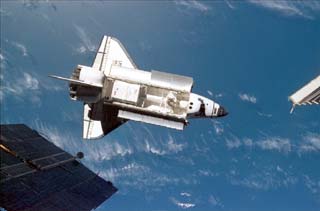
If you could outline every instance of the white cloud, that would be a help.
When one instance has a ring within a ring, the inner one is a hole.
[[[248,147],[252,148],[257,147],[263,150],[266,150],[275,151],[288,153],[291,152],[293,147],[289,139],[280,137],[272,136],[267,137],[256,141],[254,141],[251,139],[246,137],[244,138],[240,138],[232,134],[228,134],[232,136],[228,138],[225,138],[226,145],[228,149],[236,149],[242,146]]]
[[[272,114],[263,113],[261,112],[257,112],[257,113],[259,116],[271,118],[272,116]]]
[[[181,192],[180,195],[182,196],[191,197],[191,194],[186,192]]]
[[[201,12],[206,12],[210,10],[212,8],[202,2],[195,0],[177,0],[175,1],[174,1],[176,5],[182,6],[188,9],[192,9],[197,10]]]
[[[57,146],[66,150],[66,145],[71,144],[74,142],[74,138],[71,135],[63,133],[63,132],[58,130],[58,128],[50,126],[44,123],[36,121],[34,124],[35,130],[37,130],[40,134],[41,135],[45,137],[51,142],[55,144]],[[73,146],[69,147],[71,148]]]
[[[260,168],[256,171],[251,172],[244,177],[240,175],[242,174],[236,175],[228,175],[228,176],[230,180],[231,184],[243,186],[247,188],[261,190],[265,190],[276,189],[280,187],[288,187],[297,183],[298,182],[298,178],[293,173],[289,171],[289,167],[287,171],[281,168],[277,165],[268,165],[266,166],[255,166],[255,168]]]
[[[15,99],[24,100],[23,98],[29,100],[34,104],[40,105],[41,101],[39,96],[41,93],[39,77],[34,73],[27,72],[23,72],[18,70],[14,70],[9,72],[7,72],[5,68],[8,61],[8,58],[5,57],[6,53],[2,51],[0,55],[1,69],[0,77],[1,83],[0,89],[1,91],[1,101],[8,95],[12,95]],[[25,46],[21,44],[16,42],[12,42],[12,45],[16,46],[20,50],[24,56],[28,56],[27,50]],[[7,39],[6,42],[10,42]]]
[[[320,179],[319,181],[313,180],[315,179],[309,178],[311,177],[307,175],[303,175],[305,184],[310,191],[314,194],[319,194],[320,192]]]
[[[231,137],[225,138],[225,142],[228,149],[236,149],[242,146],[250,148],[259,148],[263,150],[283,152],[288,153],[292,152],[297,153],[300,155],[303,153],[314,152],[320,152],[320,134],[307,132],[306,134],[302,136],[302,140],[300,140],[298,144],[291,143],[290,139],[282,137],[274,136],[270,136],[266,135],[266,137],[261,139],[254,140],[246,137],[242,138],[232,135]],[[231,134],[226,134],[229,135]]]
[[[174,136],[169,133],[168,133],[167,137],[161,137],[155,138],[152,132],[148,127],[147,125],[143,124],[136,125],[139,127],[139,130],[135,129],[131,127],[130,123],[127,125],[132,133],[134,139],[138,141],[137,142],[141,144],[141,145],[133,147],[137,149],[137,150],[146,152],[158,155],[162,155],[175,154],[181,151],[186,147],[186,143],[178,143],[178,142]],[[143,143],[141,140],[141,136],[143,136]]]
[[[226,139],[226,144],[229,149],[235,148],[239,148],[242,144],[239,139],[232,140],[228,139]]]
[[[23,56],[28,56],[28,52],[26,46],[20,43],[16,42],[12,42],[12,44],[18,48],[21,52]]]
[[[217,135],[221,135],[224,131],[224,129],[222,123],[220,123],[220,122],[216,120],[212,120],[213,125],[215,132]]]
[[[227,138],[225,139],[226,143],[226,145],[229,149],[238,148],[242,145],[242,143],[240,139],[236,136],[231,134],[231,138]]]
[[[57,86],[52,80],[47,77],[40,77],[36,73],[18,71],[8,73],[6,72],[0,73],[0,77],[1,83],[0,89],[2,93],[2,99],[9,95],[21,100],[25,99],[29,100],[34,104],[40,105],[41,100],[40,96],[42,93],[41,91],[44,89],[50,91],[60,91],[64,89],[60,86]]]
[[[304,153],[309,152],[316,151],[314,147],[310,145],[304,145],[304,144],[300,146],[299,151]]]
[[[121,166],[105,169],[99,174],[104,178],[105,178],[114,182],[121,178],[129,176],[130,177],[134,177],[139,180],[143,178],[145,174],[147,174],[151,173],[149,168],[140,164],[136,163],[137,162],[133,162],[126,165],[122,167]],[[152,182],[146,180],[145,182]],[[146,185],[144,184],[140,184],[139,186],[142,185]],[[151,183],[149,183],[150,186]],[[134,185],[136,184],[131,184]]]
[[[202,169],[198,170],[198,174],[199,176],[203,176],[210,177],[219,176],[219,173],[215,172],[215,173],[209,170],[200,170]]]
[[[34,77],[33,77],[28,73],[23,73],[24,78],[22,78],[21,85],[25,85],[23,86],[27,89],[35,90],[39,89],[39,81]]]
[[[124,157],[143,152],[155,154],[160,155],[164,155],[177,153],[184,149],[185,145],[176,143],[176,140],[169,133],[167,141],[157,140],[145,134],[146,140],[147,140],[144,144],[141,140],[141,136],[137,139],[134,138],[137,135],[134,130],[131,131],[134,140],[129,140],[125,139],[121,142],[114,140],[110,140],[110,135],[108,141],[102,142],[98,145],[85,141],[79,141],[73,138],[70,138],[71,134],[66,133],[59,131],[56,127],[52,127],[45,124],[37,123],[36,128],[40,131],[42,131],[49,136],[52,141],[59,146],[70,150],[79,148],[79,145],[86,150],[84,152],[89,161],[100,162],[107,161],[119,157]],[[159,145],[155,145],[156,141]]]
[[[5,60],[5,58],[1,52],[0,54],[0,60],[1,62]]]
[[[91,159],[89,160],[93,160],[97,162],[106,160],[110,160],[114,158],[115,157],[124,157],[132,154],[135,152],[132,146],[129,145],[125,143],[121,144],[115,141],[111,142],[111,139],[110,142],[106,143],[107,144],[102,144],[98,147],[96,147],[88,148],[91,150],[88,150],[88,157]]]
[[[0,16],[4,17],[8,17],[12,15],[12,13],[3,9],[4,8],[0,8]]]
[[[12,82],[8,82],[4,81],[4,84],[1,85],[1,89],[2,89],[4,93],[6,92],[13,95],[20,96],[24,95],[24,93],[30,91],[34,91],[39,90],[39,81],[33,76],[26,72],[22,74],[22,77],[18,78],[17,79],[17,80]]]
[[[305,138],[305,140],[318,150],[320,150],[320,134],[308,134]]]
[[[221,201],[220,198],[213,195],[210,195],[208,201],[208,202],[214,206],[224,207],[224,206]]]
[[[0,102],[1,104],[4,98],[4,93],[2,89],[0,89]]]
[[[289,16],[298,16],[306,18],[311,19],[313,18],[312,13],[320,11],[320,2],[318,1],[300,1],[270,0],[248,0],[249,2],[261,7],[276,11],[284,15]]]
[[[225,2],[230,9],[235,9],[235,5],[234,7],[233,3],[230,2],[232,1],[226,0],[225,0]]]
[[[172,196],[171,200],[173,203],[181,208],[185,209],[195,207],[195,204],[191,203],[184,203],[179,201],[173,197]]]
[[[266,139],[261,141],[256,142],[256,145],[262,149],[265,150],[271,150],[282,151],[287,153],[291,151],[291,147],[292,147],[290,142],[289,139],[282,138],[276,137],[270,137]]]
[[[238,181],[231,181],[232,184],[237,185],[241,185],[247,187],[247,188],[256,189],[268,190],[270,187],[269,188],[270,183],[269,181],[265,181],[257,179],[258,178],[254,178],[248,179],[250,178],[245,178],[245,179]]]
[[[119,162],[119,159],[115,158],[114,157],[112,166],[106,167],[105,163],[100,163],[97,167],[97,163],[88,163],[91,165],[95,165],[96,172],[100,171],[99,175],[106,179],[111,181],[119,187],[121,188],[122,193],[128,188],[132,189],[136,189],[143,190],[146,192],[161,190],[166,187],[173,185],[177,185],[183,183],[188,183],[189,181],[184,178],[183,179],[172,176],[166,172],[160,172],[153,168],[148,165],[143,164],[139,161],[134,161],[129,163],[127,162],[135,158],[132,156],[124,162]]]
[[[85,46],[81,46],[75,50],[77,51],[77,52],[81,54],[86,52],[87,50]]]
[[[278,165],[277,164],[276,169],[278,172],[284,172],[282,168]]]
[[[79,53],[85,53],[86,51],[93,52],[91,51],[96,51],[97,46],[92,42],[84,28],[81,27],[77,25],[74,25],[75,29],[76,29],[76,33],[79,37],[81,41],[81,43],[79,47],[75,50]]]
[[[214,96],[217,98],[222,97],[224,95],[221,93],[219,93]]]
[[[212,97],[219,98],[223,96],[223,94],[222,93],[218,93],[214,95],[212,91],[208,90],[207,89],[207,93]]]
[[[250,102],[254,104],[257,103],[257,98],[255,96],[243,93],[239,93],[238,95],[241,100],[244,101]]]
[[[301,145],[299,147],[300,152],[320,151],[320,134],[310,133],[309,133],[303,137],[303,141]]]
[[[169,134],[168,136],[169,140],[167,144],[168,148],[169,151],[172,152],[176,153],[182,151],[184,147],[184,144],[178,144],[176,140],[174,139],[172,135]]]
[[[0,56],[1,68],[0,78],[1,82],[0,90],[1,94],[1,100],[3,100],[6,96],[8,94],[13,96],[17,99],[21,99],[23,97],[28,93],[32,93],[32,96],[28,96],[28,98],[32,103],[39,104],[40,100],[38,96],[39,92],[40,94],[39,87],[39,82],[35,75],[27,72],[19,72],[18,74],[13,71],[7,74],[5,70],[7,59],[4,55],[4,52],[1,52]],[[16,42],[12,42],[12,44],[21,50],[24,56],[28,56],[25,46]],[[13,80],[9,80],[6,76],[10,76]]]
[[[0,71],[1,69],[0,73],[0,77],[1,83],[2,85],[2,81],[4,78],[4,73],[3,73],[5,69],[6,65],[5,64],[6,59],[4,55],[1,53],[0,54]]]
[[[244,139],[243,140],[244,145],[249,147],[253,146],[253,143],[252,139],[246,138]]]
[[[70,152],[77,153],[73,150],[81,148],[83,151],[87,159],[90,161],[100,162],[104,160],[110,160],[114,157],[122,157],[133,153],[133,149],[125,144],[121,144],[115,141],[111,140],[107,142],[100,143],[99,145],[90,143],[90,141],[85,141],[81,140],[81,137],[78,137],[73,134],[66,132],[62,131],[56,127],[40,122],[35,122],[35,128],[39,131],[46,135],[51,142],[60,147]],[[80,133],[76,135],[80,135]]]
[[[23,72],[23,77],[18,79],[16,89],[20,89],[19,92],[22,92],[26,90],[26,89],[33,90],[38,90],[39,88],[39,82],[35,77],[30,75],[30,74],[25,72],[24,74]]]

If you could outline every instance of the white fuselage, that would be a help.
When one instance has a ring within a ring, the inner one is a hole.
[[[124,47],[118,39],[108,36],[103,36],[91,68],[83,65],[78,65],[72,74],[71,78],[66,78],[58,76],[51,76],[51,77],[69,82],[69,93],[72,100],[84,101],[83,112],[83,139],[97,139],[109,133],[124,123],[128,120],[133,120],[176,129],[183,130],[188,122],[188,118],[218,117],[228,115],[223,107],[209,99],[191,92],[193,84],[193,79],[189,77],[168,73],[153,70],[149,71],[140,70],[134,62]]]
[[[111,104],[119,107],[123,110],[128,110],[148,115],[152,115],[166,119],[172,119],[186,122],[186,118],[192,118],[215,117],[226,115],[226,112],[221,112],[221,106],[208,98],[192,93],[191,92],[193,82],[192,78],[173,74],[156,71],[147,71],[136,69],[120,67],[119,63],[111,66],[107,76],[91,67],[79,65],[78,70],[80,69],[79,75],[79,79],[85,83],[94,85],[97,87],[102,87],[101,93],[96,96],[91,96],[87,94],[83,96],[78,94],[72,99],[81,100],[87,103],[95,103],[103,99],[106,104]]]

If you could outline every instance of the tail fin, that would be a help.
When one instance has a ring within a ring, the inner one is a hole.
[[[50,77],[61,80],[70,82],[71,83],[80,85],[89,86],[97,87],[101,88],[103,86],[100,84],[88,83],[83,81],[69,78],[66,78],[58,76],[53,75],[49,75],[49,77]]]

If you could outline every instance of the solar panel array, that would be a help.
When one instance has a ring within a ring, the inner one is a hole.
[[[80,163],[72,156],[54,145],[41,136],[35,131],[24,125],[1,125],[1,134],[0,138],[1,150],[1,176],[0,184],[1,188],[0,195],[0,206],[8,210],[91,210],[99,205],[115,193],[117,190],[112,183],[103,179]]]

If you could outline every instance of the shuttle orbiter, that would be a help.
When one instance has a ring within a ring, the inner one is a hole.
[[[191,92],[193,84],[193,79],[189,77],[152,70],[151,72],[138,69],[123,46],[116,38],[112,37],[104,36],[101,43],[92,66],[78,65],[70,78],[65,78],[57,76],[50,76],[59,79],[69,81],[70,93],[70,99],[84,101],[83,128],[83,139],[94,139],[102,137],[129,120],[133,120],[167,127],[182,130],[187,124],[189,118],[220,117],[227,115],[227,111],[217,103],[209,99]]]

